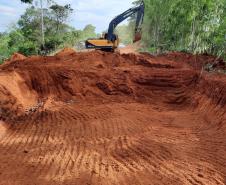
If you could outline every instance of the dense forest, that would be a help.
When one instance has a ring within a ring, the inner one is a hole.
[[[143,27],[143,42],[148,50],[152,52],[174,50],[195,53],[206,53],[226,57],[226,0],[166,0],[144,0],[145,4],[145,15]],[[135,0],[135,4],[141,2]]]
[[[145,14],[142,35],[142,50],[148,51],[152,53],[156,53],[174,50],[195,53],[206,53],[226,58],[226,0],[166,0],[144,0],[145,4]],[[88,25],[82,30],[77,30],[66,23],[68,19],[74,10],[71,8],[70,4],[63,6],[57,4],[50,0],[46,0],[49,6],[46,8],[41,9],[39,4],[32,2],[32,0],[21,0],[23,3],[33,3],[20,18],[16,25],[12,26],[6,33],[0,33],[0,61],[2,61],[10,56],[13,52],[19,52],[25,55],[42,54],[48,54],[60,48],[67,46],[73,46],[89,37],[97,37],[94,26]],[[131,44],[133,35],[132,28],[134,26],[132,17],[127,25],[120,25],[116,30],[121,40],[125,44]],[[136,0],[133,4],[139,4],[142,0]],[[40,21],[40,14],[43,14],[43,20]],[[42,23],[45,25],[43,28]]]

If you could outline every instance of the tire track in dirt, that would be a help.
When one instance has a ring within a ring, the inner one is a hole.
[[[46,57],[42,64],[42,56],[33,62],[25,60],[23,64],[13,62],[3,66],[3,70],[16,70],[23,76],[29,89],[35,90],[41,98],[48,98],[43,107],[31,114],[22,116],[15,122],[9,123],[4,136],[0,141],[0,185],[23,185],[32,183],[38,185],[84,184],[95,185],[107,184],[136,185],[164,185],[168,184],[201,185],[224,185],[226,177],[225,154],[226,149],[225,140],[225,91],[224,80],[217,84],[213,83],[207,87],[208,80],[183,61],[178,63],[159,57],[131,56],[122,56],[118,54],[107,54],[100,52],[90,52],[91,58],[82,53],[75,54],[65,59],[69,61],[56,62],[54,57],[48,62]],[[17,111],[16,102],[11,96],[13,106]],[[96,65],[100,67],[96,73]],[[107,61],[105,57],[110,57]],[[61,57],[56,60],[61,61]]]
[[[157,128],[149,129],[144,120],[148,121],[149,116],[145,115],[143,119],[144,113],[136,112],[130,104],[130,106],[135,118],[134,121],[123,117],[118,112],[123,111],[123,106],[118,108],[112,116],[107,119],[98,119],[74,110],[67,107],[58,112],[38,112],[34,114],[33,122],[27,120],[27,124],[22,124],[16,127],[10,127],[18,130],[10,136],[10,139],[4,137],[3,144],[8,147],[6,155],[13,156],[13,151],[19,151],[26,147],[30,153],[18,156],[22,166],[26,166],[27,162],[33,162],[33,168],[29,169],[31,173],[40,178],[58,180],[63,183],[71,175],[86,171],[93,175],[90,176],[91,182],[99,178],[107,178],[112,179],[117,178],[119,172],[123,172],[128,177],[134,173],[134,182],[138,184],[142,183],[136,173],[142,171],[146,173],[152,174],[157,170],[162,176],[169,175],[181,179],[188,184],[223,184],[219,176],[215,178],[209,174],[218,173],[206,170],[204,174],[194,175],[193,167],[184,171],[178,169],[183,169],[187,162],[186,160],[184,165],[179,163],[168,165],[167,161],[171,158],[177,157],[165,148],[146,137],[153,134],[161,139],[161,135],[158,135],[158,127],[164,126],[169,127],[173,123],[169,124],[158,122]],[[213,157],[214,153],[206,155],[205,148],[201,147],[197,151],[205,151],[203,154],[207,159]],[[26,139],[18,137],[24,128],[25,132]],[[218,158],[220,164],[226,159],[223,157]],[[137,124],[145,128],[145,130],[137,127]],[[11,161],[16,161],[18,158],[13,157]],[[33,155],[37,157],[36,162],[32,157]],[[181,135],[184,133],[179,131],[177,135]],[[196,153],[187,152],[191,156]],[[49,148],[49,152],[46,153],[46,148]],[[127,114],[127,109],[122,114]],[[93,121],[97,124],[94,127]],[[140,134],[146,131],[143,136]],[[23,178],[21,174],[18,178]],[[162,119],[168,118],[163,116]],[[75,131],[80,128],[79,132]],[[35,150],[34,154],[31,149]],[[129,105],[125,105],[128,109]],[[209,140],[209,144],[213,143]],[[198,177],[205,176],[206,178]],[[180,161],[183,159],[176,159]],[[177,171],[173,170],[174,167]]]
[[[26,140],[23,144],[22,140],[25,139],[29,140],[29,137],[25,138],[26,137],[22,137],[20,136],[24,134],[24,131],[26,134],[26,130],[29,129],[29,125],[31,125],[31,127],[33,127],[35,123],[35,121],[33,122],[34,121],[30,122],[26,122],[25,120],[25,123],[20,125],[16,125],[12,124],[9,128],[10,132],[11,130],[11,135],[7,136],[7,141],[5,142],[7,147],[5,150],[6,153],[10,152],[12,149],[14,147],[16,146],[18,148],[20,145],[24,147],[24,143],[28,143],[27,142]],[[18,143],[20,144],[17,144]]]

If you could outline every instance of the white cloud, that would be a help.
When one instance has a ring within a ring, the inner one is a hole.
[[[0,13],[5,15],[14,16],[15,16],[16,12],[17,11],[13,8],[8,6],[2,5],[0,5]]]

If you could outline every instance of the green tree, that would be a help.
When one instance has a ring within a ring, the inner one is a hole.
[[[41,28],[40,13],[41,9],[34,6],[27,8],[25,13],[23,14],[18,22],[19,29],[20,29],[28,42],[23,47],[23,54],[25,50],[26,51],[26,46],[29,52],[26,52],[26,54],[30,52],[32,52],[32,54],[42,54],[42,51],[49,52],[59,47],[65,42],[64,37],[64,35],[68,32],[70,32],[69,26],[65,23],[67,19],[72,11],[72,10],[69,5],[61,6],[57,5],[53,5],[55,6],[52,6],[48,9],[43,9],[43,21],[45,25],[44,29],[45,39],[45,48],[43,48],[42,33],[40,29]],[[58,10],[62,8],[62,11]]]
[[[56,5],[53,5],[49,8],[53,11],[51,11],[52,15],[52,17],[54,20],[56,24],[56,31],[58,32],[60,28],[60,25],[62,25],[66,22],[70,15],[73,11],[73,9],[72,9],[70,4],[68,4],[64,6],[59,5],[55,4]]]
[[[40,52],[42,43],[42,36],[40,28],[41,28],[40,15],[40,9],[38,9],[33,6],[32,6],[28,8],[27,7],[26,11],[21,17],[18,22],[18,24],[19,28],[26,39],[22,48],[23,53],[25,54],[24,51],[26,51],[26,47],[28,47],[27,49],[28,51],[32,51],[31,54],[37,54]],[[47,10],[45,10],[45,14],[44,19],[49,19]],[[26,54],[29,54],[27,51]],[[32,41],[32,45],[31,43]]]
[[[88,38],[92,38],[96,37],[95,29],[96,29],[93,25],[89,24],[84,27],[82,36],[84,40]]]
[[[221,55],[225,53],[225,30],[226,4],[226,0],[186,0],[188,1],[180,0],[144,0],[145,4],[145,15],[143,27],[143,41],[148,49],[154,52],[160,49],[165,50],[180,50],[187,51],[195,53],[207,53]],[[136,4],[141,1],[135,1]]]
[[[0,43],[0,64],[6,59],[9,57],[10,53],[9,47],[8,43],[10,39],[8,34],[4,34],[4,33],[0,35],[1,42]]]
[[[134,22],[130,21],[132,22],[129,22],[129,24],[126,24],[117,26],[116,31],[115,29],[115,33],[119,36],[120,42],[126,45],[131,44],[133,43],[134,31],[135,30],[134,26]]]

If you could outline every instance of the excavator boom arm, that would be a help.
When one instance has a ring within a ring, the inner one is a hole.
[[[142,2],[139,6],[132,8],[129,9],[123,13],[119,15],[112,20],[109,25],[108,32],[103,35],[103,37],[99,38],[91,38],[86,40],[85,45],[87,49],[99,49],[107,51],[113,51],[117,48],[119,44],[119,40],[117,35],[115,33],[114,35],[114,30],[119,23],[120,23],[129,17],[130,17],[135,14],[137,14],[136,17],[135,33],[135,37],[134,41],[136,41],[140,40],[141,36],[140,32],[141,30],[141,26],[143,21],[144,13],[144,3],[142,0]]]
[[[143,21],[144,13],[144,3],[142,2],[139,6],[132,8],[129,9],[116,17],[110,22],[108,30],[107,38],[109,41],[113,41],[115,38],[114,34],[114,30],[119,23],[120,23],[129,17],[130,17],[136,13],[137,13],[135,29],[135,34],[140,31],[141,28],[140,27]]]

